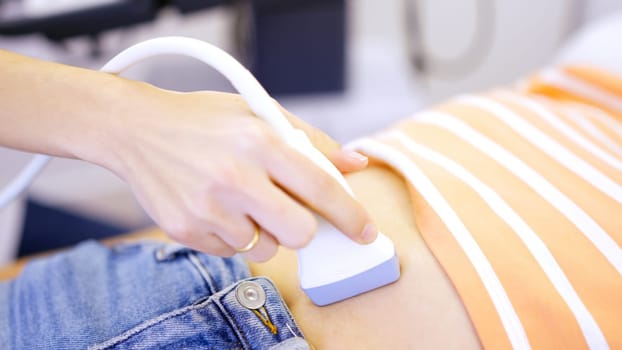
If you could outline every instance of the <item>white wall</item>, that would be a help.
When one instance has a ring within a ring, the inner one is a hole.
[[[429,77],[426,85],[431,96],[434,100],[454,94],[483,89],[500,84],[506,84],[539,67],[546,63],[567,34],[572,16],[574,1],[566,0],[549,0],[545,1],[535,0],[462,0],[460,8],[456,8],[456,2],[452,0],[425,0],[423,30],[425,49],[435,56],[447,58],[460,56],[472,38],[477,21],[484,23],[490,22],[491,36],[492,41],[480,64],[472,71],[460,77]],[[475,10],[477,2],[492,3],[493,11],[493,18],[479,18]]]
[[[584,10],[583,12],[584,16],[583,17],[585,21],[589,21],[594,20],[600,17],[609,15],[615,12],[622,11],[622,1],[618,0],[581,0]]]
[[[560,48],[581,25],[618,11],[622,11],[622,0],[520,0],[463,0],[459,2],[452,0],[424,0],[424,37],[430,52],[441,57],[450,57],[458,55],[465,47],[473,32],[477,14],[473,10],[477,2],[494,2],[494,35],[491,49],[480,66],[462,78],[448,79],[433,77],[427,80],[426,89],[431,100],[437,100],[458,93],[484,89],[501,84],[508,84],[542,66],[550,63],[552,58]]]

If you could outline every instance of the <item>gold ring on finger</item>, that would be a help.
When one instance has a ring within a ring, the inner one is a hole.
[[[247,252],[253,249],[257,244],[259,240],[260,232],[259,233],[260,230],[257,224],[254,223],[254,234],[252,240],[245,246],[236,250],[236,252],[241,253]]]

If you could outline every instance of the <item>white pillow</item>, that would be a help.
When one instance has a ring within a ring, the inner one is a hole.
[[[622,76],[622,12],[617,12],[589,23],[574,34],[561,49],[553,61],[554,64],[566,63],[583,64],[587,64],[599,67],[618,74]]]

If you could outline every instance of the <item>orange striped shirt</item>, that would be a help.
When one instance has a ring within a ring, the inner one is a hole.
[[[391,166],[406,179],[412,193],[414,212],[419,231],[455,286],[485,348],[548,349],[622,349],[622,145],[622,78],[589,67],[567,67],[544,70],[513,89],[493,91],[485,94],[461,96],[435,108],[415,115],[373,138],[356,139],[350,146]]]

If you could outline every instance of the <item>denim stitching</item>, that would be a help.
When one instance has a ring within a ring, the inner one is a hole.
[[[300,337],[306,340],[306,338],[300,327],[291,313],[291,311],[287,305],[284,301],[280,301],[285,305],[285,314],[288,319],[298,331],[300,335],[295,334],[291,328],[290,329],[289,321],[286,325],[290,332],[296,337]]]
[[[249,343],[241,329],[238,326],[237,322],[231,317],[229,313],[221,302],[220,298],[214,301],[214,305],[220,310],[221,314],[227,321],[234,330],[244,349],[251,348]],[[227,295],[223,293],[222,298],[223,298]]]
[[[128,340],[132,337],[158,324],[174,317],[180,316],[186,313],[208,307],[210,303],[215,304],[230,324],[231,322],[230,317],[226,312],[222,312],[223,309],[220,305],[220,300],[216,299],[216,295],[212,295],[206,300],[203,303],[191,305],[172,311],[150,320],[146,321],[123,333],[102,343],[87,348],[89,349],[96,350],[109,348],[116,345],[120,342]],[[230,290],[237,286],[237,283],[221,291],[225,295],[230,292]],[[238,335],[240,334],[240,330],[236,324],[235,330]],[[237,336],[240,340],[241,336]]]
[[[238,324],[232,316],[231,318],[229,311],[225,307],[221,300],[226,297],[228,293],[224,293],[218,298],[214,298],[213,303],[219,310],[224,319],[226,319],[231,327],[235,331],[238,338],[240,342],[245,349],[253,349],[249,342],[244,333],[238,325]],[[290,310],[289,310],[286,305],[284,309],[286,318],[300,331],[300,336],[294,333],[289,326],[288,322],[286,323],[288,327],[294,336],[295,337],[299,337],[305,339],[304,335],[292,315]],[[238,286],[240,282],[248,280],[256,280],[256,277],[251,277],[251,278],[238,281],[234,286]],[[273,284],[271,280],[266,277],[262,278],[271,284]],[[270,306],[269,305],[265,305],[266,309]]]
[[[236,288],[243,279],[215,294],[211,295],[208,299],[201,303],[191,305],[181,308],[147,321],[121,334],[102,343],[87,348],[95,350],[109,348],[116,345],[121,342],[129,340],[132,337],[154,326],[169,319],[182,315],[186,313],[208,307],[210,303],[217,307],[220,312],[222,317],[227,321],[236,334],[239,341],[243,349],[252,349],[244,333],[226,309],[221,301],[221,299],[226,297],[232,289]],[[286,309],[286,316],[293,325],[296,326],[304,340],[304,335],[293,318],[289,310]],[[234,347],[230,349],[235,349],[240,347]],[[253,280],[256,278],[250,278]]]
[[[120,342],[127,340],[133,336],[138,334],[143,331],[151,327],[169,319],[183,314],[193,310],[195,306],[191,305],[185,307],[160,316],[145,322],[125,332],[120,335],[108,340],[103,343],[98,344],[88,348],[94,350],[101,349],[105,349],[113,346]]]
[[[195,253],[189,253],[188,258],[197,270],[208,286],[210,294],[216,294],[217,290],[207,268],[203,264],[199,258],[197,257]]]

